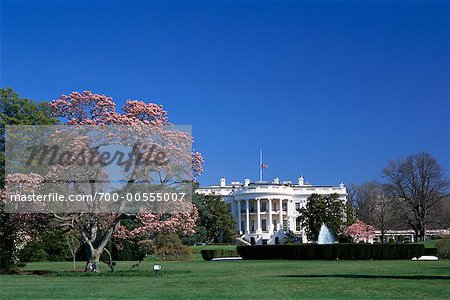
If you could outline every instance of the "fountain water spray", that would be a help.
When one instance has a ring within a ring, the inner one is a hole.
[[[318,238],[318,244],[334,244],[336,240],[334,236],[327,226],[323,223],[320,230]]]

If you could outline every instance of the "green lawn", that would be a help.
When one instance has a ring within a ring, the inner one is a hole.
[[[391,298],[425,298],[448,299],[450,295],[450,260],[444,260],[427,262],[421,261],[222,261],[210,262],[200,261],[195,259],[189,262],[161,262],[163,273],[155,276],[152,271],[153,261],[144,262],[137,271],[127,271],[133,262],[118,262],[117,272],[111,274],[103,264],[102,274],[71,273],[66,271],[71,268],[71,262],[52,262],[30,263],[26,266],[25,270],[54,270],[58,273],[47,275],[0,275],[0,299],[78,299],[82,298],[103,299],[142,299],[146,298],[221,299],[247,299],[348,298],[382,299]],[[83,263],[78,263],[77,268],[82,269]]]

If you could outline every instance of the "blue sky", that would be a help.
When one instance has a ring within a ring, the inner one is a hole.
[[[200,179],[202,185],[217,183],[221,175],[231,180],[258,179],[259,147],[263,147],[265,160],[269,167],[264,174],[267,179],[295,180],[302,173],[309,182],[317,184],[358,183],[379,177],[388,160],[427,150],[440,162],[448,175],[450,171],[450,2],[151,2],[1,1],[1,87],[12,86],[21,96],[39,100],[52,100],[62,94],[86,89],[111,96],[120,104],[127,99],[137,99],[162,104],[168,110],[170,120],[176,124],[192,124],[196,149],[202,152],[206,160],[204,174]]]

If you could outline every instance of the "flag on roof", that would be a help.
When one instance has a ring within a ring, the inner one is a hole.
[[[263,169],[267,169],[268,167],[268,165],[263,163],[262,165],[261,163],[261,168]]]

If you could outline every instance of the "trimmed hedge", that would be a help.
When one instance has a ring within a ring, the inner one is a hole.
[[[237,251],[243,259],[251,260],[275,259],[298,260],[310,260],[314,259],[323,260],[334,260],[338,259],[349,260],[367,260],[371,259],[378,260],[401,259],[409,259],[422,256],[425,250],[424,245],[420,244],[328,244],[324,245],[312,244],[297,244],[295,245],[267,245],[245,246],[238,246]]]
[[[432,256],[437,256],[438,252],[438,249],[436,248],[425,248],[424,251],[423,255]]]
[[[204,260],[209,261],[213,259],[213,258],[232,257],[239,257],[239,255],[237,251],[235,250],[225,250],[217,249],[215,250],[201,250],[201,254]]]

